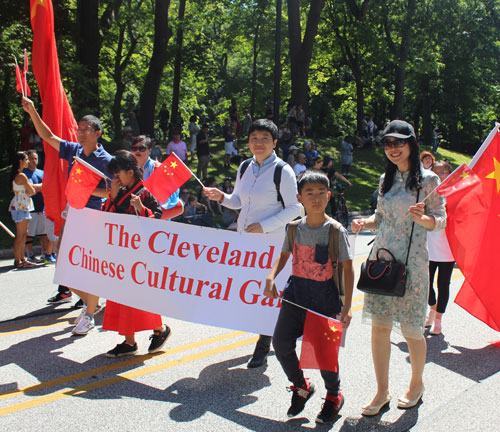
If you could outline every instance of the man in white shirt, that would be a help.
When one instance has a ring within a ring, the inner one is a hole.
[[[232,194],[226,194],[215,188],[205,188],[204,192],[212,200],[216,200],[224,206],[231,209],[241,209],[237,223],[238,232],[269,233],[284,232],[286,224],[300,215],[300,205],[297,200],[297,187],[295,175],[291,167],[276,156],[275,149],[278,136],[278,128],[273,122],[267,119],[261,119],[252,123],[249,130],[249,148],[253,155],[252,160],[241,175],[243,163],[238,169],[234,190]],[[261,366],[265,364],[271,341],[271,337],[261,335],[248,366],[252,368]],[[278,201],[274,176],[275,168],[283,162],[280,184],[280,194],[283,202]]]
[[[300,153],[297,158],[297,162],[294,167],[293,169],[296,177],[298,177],[301,173],[307,169],[306,164],[306,156],[302,153]]]

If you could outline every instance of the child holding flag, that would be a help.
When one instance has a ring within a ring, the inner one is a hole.
[[[302,411],[315,390],[314,386],[305,378],[295,351],[296,340],[303,335],[307,309],[328,316],[333,317],[340,313],[340,320],[344,328],[348,327],[351,317],[351,305],[354,275],[347,231],[324,212],[330,199],[329,179],[323,172],[309,169],[298,178],[298,200],[305,208],[307,216],[298,222],[295,238],[292,245],[289,234],[285,238],[281,253],[266,280],[265,296],[276,299],[278,295],[274,282],[275,278],[284,267],[290,255],[293,254],[292,274],[283,294],[283,302],[274,332],[273,343],[276,355],[288,378],[294,384],[289,388],[293,393],[288,415],[292,418]],[[327,390],[325,402],[316,419],[316,423],[332,423],[343,404],[344,399],[340,389],[340,382],[336,360],[332,358],[330,370],[320,370]],[[345,300],[343,305],[340,296],[339,290],[334,281],[337,262],[341,264],[345,277]],[[338,245],[330,244],[329,238],[338,239]]]

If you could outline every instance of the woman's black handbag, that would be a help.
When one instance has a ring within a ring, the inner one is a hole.
[[[413,232],[415,223],[412,223],[412,226],[405,264],[400,263],[396,261],[394,256],[388,249],[380,248],[377,251],[375,260],[368,259],[362,264],[357,288],[365,293],[389,296],[403,297],[406,289],[407,272],[406,267],[407,267]],[[379,256],[380,251],[384,251],[391,256],[392,261],[383,260]],[[419,196],[419,190],[417,193],[417,203]]]
[[[405,293],[407,276],[406,265],[401,263],[397,262],[392,254],[388,249],[382,248],[377,250],[375,261],[368,259],[362,264],[361,268],[360,277],[357,286],[358,290],[368,293],[389,296],[403,297]],[[383,260],[379,256],[380,251],[385,251],[392,257],[392,261]]]

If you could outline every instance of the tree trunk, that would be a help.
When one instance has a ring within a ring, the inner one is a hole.
[[[250,113],[253,119],[255,115],[256,87],[257,77],[257,62],[259,50],[259,41],[260,29],[262,21],[263,11],[257,10],[256,11],[258,15],[257,20],[255,27],[253,42],[253,56],[252,71],[251,86],[250,109]]]
[[[317,32],[322,10],[325,4],[325,0],[311,0],[303,40],[301,36],[300,7],[300,0],[288,0],[288,22],[290,53],[291,79],[291,102],[295,104],[302,104],[307,113],[308,99],[308,76],[314,41]]]
[[[432,112],[430,90],[430,78],[426,75],[423,79],[421,84],[422,100],[422,132],[423,142],[425,146],[432,146],[433,142],[433,131],[432,120],[431,116]]]
[[[274,108],[273,119],[275,124],[279,126],[280,124],[280,106],[281,102],[280,95],[280,86],[282,69],[281,66],[281,42],[282,20],[282,0],[276,0],[276,16],[275,39],[275,53],[274,76],[273,94]]]
[[[154,127],[154,115],[158,91],[162,75],[167,58],[167,48],[169,39],[171,35],[171,31],[168,25],[168,13],[170,4],[170,0],[155,0],[155,16],[154,27],[155,31],[154,36],[153,52],[150,61],[148,70],[140,98],[140,107],[139,122],[142,133],[153,135]]]
[[[173,89],[171,111],[171,119],[177,119],[179,112],[180,86],[181,79],[182,57],[183,36],[184,28],[184,20],[186,0],[180,0],[179,4],[178,19],[178,25],[176,37],[176,51],[174,67]]]
[[[408,0],[407,12],[405,21],[403,24],[401,35],[401,44],[399,49],[398,62],[395,68],[395,88],[392,118],[403,118],[404,114],[404,93],[406,73],[406,66],[409,55],[409,48],[411,37],[412,21],[416,6],[416,0]]]
[[[78,112],[92,112],[98,115],[99,111],[99,89],[98,85],[99,73],[99,53],[100,47],[99,30],[98,7],[98,0],[77,0],[77,25],[78,31],[77,44],[77,57],[79,62],[83,67],[83,72],[84,76],[81,84],[75,87],[75,94],[73,100]]]

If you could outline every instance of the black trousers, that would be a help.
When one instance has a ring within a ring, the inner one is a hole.
[[[299,367],[299,360],[296,353],[296,341],[303,333],[306,315],[306,311],[296,306],[283,301],[273,336],[273,345],[276,356],[289,380],[297,387],[305,386],[305,380],[303,372]],[[338,372],[326,371],[321,370],[321,374],[325,383],[328,395],[337,396],[340,388],[340,381]]]
[[[429,261],[429,276],[430,280],[428,304],[432,306],[436,305],[436,294],[433,286],[435,273],[438,269],[437,287],[438,285],[437,306],[436,311],[439,313],[444,313],[449,299],[449,288],[451,277],[455,262],[443,262]]]

